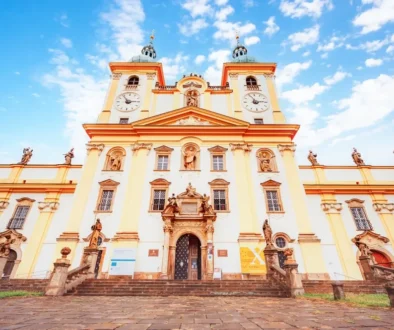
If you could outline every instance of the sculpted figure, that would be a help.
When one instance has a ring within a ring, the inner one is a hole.
[[[188,91],[186,95],[186,105],[189,106],[193,106],[197,107],[198,105],[198,92],[195,90],[190,90],[192,91]]]
[[[263,172],[270,172],[272,171],[271,162],[271,155],[267,152],[262,152],[257,156],[259,160],[260,164],[260,170]]]
[[[98,246],[98,239],[100,235],[100,233],[102,229],[102,225],[99,218],[96,221],[96,224],[91,227],[92,233],[89,244],[88,248],[97,248]]]
[[[111,157],[110,162],[111,165],[110,166],[112,171],[119,171],[121,168],[121,156],[118,154],[114,155],[116,156]]]
[[[168,200],[168,203],[164,209],[162,213],[168,214],[172,214],[180,212],[178,207],[177,202],[175,195],[176,194],[172,194],[172,198],[171,196]]]
[[[359,250],[361,254],[360,256],[364,256],[371,257],[372,253],[369,248],[368,245],[360,241],[360,239],[357,239],[355,243]]]
[[[365,165],[365,164],[362,158],[360,153],[358,152],[356,148],[353,148],[353,150],[352,157],[355,164],[359,166],[360,165]]]
[[[264,223],[263,228],[264,237],[266,242],[266,246],[269,247],[273,247],[272,236],[272,230],[269,224],[267,218]]]
[[[320,165],[317,160],[317,154],[314,154],[313,151],[310,150],[308,155],[308,159],[312,165],[313,166],[315,166]]]
[[[10,252],[11,246],[15,241],[15,239],[11,240],[11,236],[9,235],[5,235],[6,241],[2,243],[0,243],[0,257],[8,257]]]
[[[21,161],[18,163],[21,164],[26,165],[30,160],[33,154],[33,150],[28,147],[29,148],[24,148],[23,151],[23,155]]]
[[[191,184],[190,182],[186,188],[186,193],[188,197],[195,197],[196,195],[196,188],[193,188]]]
[[[205,214],[214,214],[214,211],[212,205],[209,204],[209,202],[210,196],[208,196],[205,194],[204,193],[203,198],[201,204],[200,212],[204,213]]]
[[[70,165],[71,165],[72,160],[74,157],[74,148],[72,148],[68,153],[64,154],[65,158],[65,163],[63,164]]]
[[[193,146],[188,146],[184,151],[184,169],[187,170],[195,170],[196,155],[197,151],[195,147]]]

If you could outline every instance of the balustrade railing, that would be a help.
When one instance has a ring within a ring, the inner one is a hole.
[[[84,265],[80,266],[68,272],[67,277],[67,279],[65,285],[65,292],[67,292],[71,290],[81,284],[84,280],[88,278],[88,271],[90,267],[89,263]]]

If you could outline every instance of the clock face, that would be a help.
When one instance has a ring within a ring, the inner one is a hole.
[[[252,92],[245,95],[242,102],[245,109],[246,109],[253,112],[262,112],[268,110],[269,106],[268,98],[265,95],[261,93],[256,92]]]
[[[139,94],[131,92],[128,92],[121,94],[116,98],[115,102],[116,108],[120,111],[132,111],[137,109],[140,105],[140,98]]]

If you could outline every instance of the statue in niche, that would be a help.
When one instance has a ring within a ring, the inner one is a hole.
[[[30,149],[30,147],[23,149],[23,153],[21,161],[18,164],[26,165],[30,160],[33,154],[33,149]]]
[[[212,205],[209,204],[209,202],[210,196],[208,196],[205,194],[204,193],[202,200],[200,210],[203,214],[214,214],[214,211]]]
[[[97,219],[95,225],[91,226],[92,233],[90,239],[88,248],[95,249],[99,248],[98,247],[98,239],[100,235],[100,233],[102,229],[102,225],[100,221],[100,219]]]
[[[177,202],[175,195],[176,194],[172,194],[172,196],[168,199],[168,203],[162,212],[162,213],[166,214],[170,214],[179,213],[179,210]]]
[[[63,164],[67,165],[71,165],[72,160],[74,157],[74,148],[72,148],[68,153],[64,154],[65,158],[65,163]]]
[[[188,106],[192,106],[197,107],[198,105],[198,101],[199,93],[195,90],[191,90],[186,93],[186,105]]]
[[[372,253],[369,248],[367,244],[362,242],[361,242],[359,238],[357,238],[355,244],[359,250],[360,252],[360,256],[371,257],[372,255]]]
[[[184,159],[184,169],[187,170],[195,170],[196,168],[196,164],[197,156],[196,158],[197,149],[193,146],[189,146],[183,151]]]
[[[187,185],[186,190],[186,195],[189,197],[195,197],[197,196],[196,189],[195,187],[194,189],[189,181],[188,187]]]
[[[310,150],[308,155],[308,159],[312,165],[312,166],[316,166],[320,165],[317,160],[317,154],[314,154],[313,151]]]
[[[8,258],[11,248],[11,243],[12,245],[15,241],[15,239],[11,239],[11,235],[7,235],[5,236],[6,240],[4,243],[0,243],[0,257],[7,258]]]
[[[264,236],[266,243],[266,248],[273,248],[272,235],[272,230],[269,224],[267,219],[266,219],[263,225],[263,230]]]
[[[122,157],[118,154],[113,155],[115,156],[111,156],[110,161],[110,170],[115,171],[119,171],[121,169],[122,161]]]
[[[353,148],[353,150],[352,157],[354,162],[357,166],[364,165],[365,165],[365,164],[362,158],[360,153],[358,152],[356,148]]]
[[[260,168],[261,172],[272,172],[271,157],[270,153],[264,151],[260,153],[259,154],[257,157],[259,160]]]

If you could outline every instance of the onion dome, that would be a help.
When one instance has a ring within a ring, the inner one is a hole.
[[[246,47],[242,45],[239,41],[239,36],[237,33],[236,38],[237,42],[237,46],[234,48],[232,58],[233,56],[233,61],[231,62],[256,62],[255,58],[253,56],[249,56],[247,55],[248,51]]]
[[[131,62],[155,62],[156,56],[156,52],[153,44],[154,36],[153,31],[150,37],[150,43],[142,48],[141,53],[141,55],[133,56],[130,61]]]

